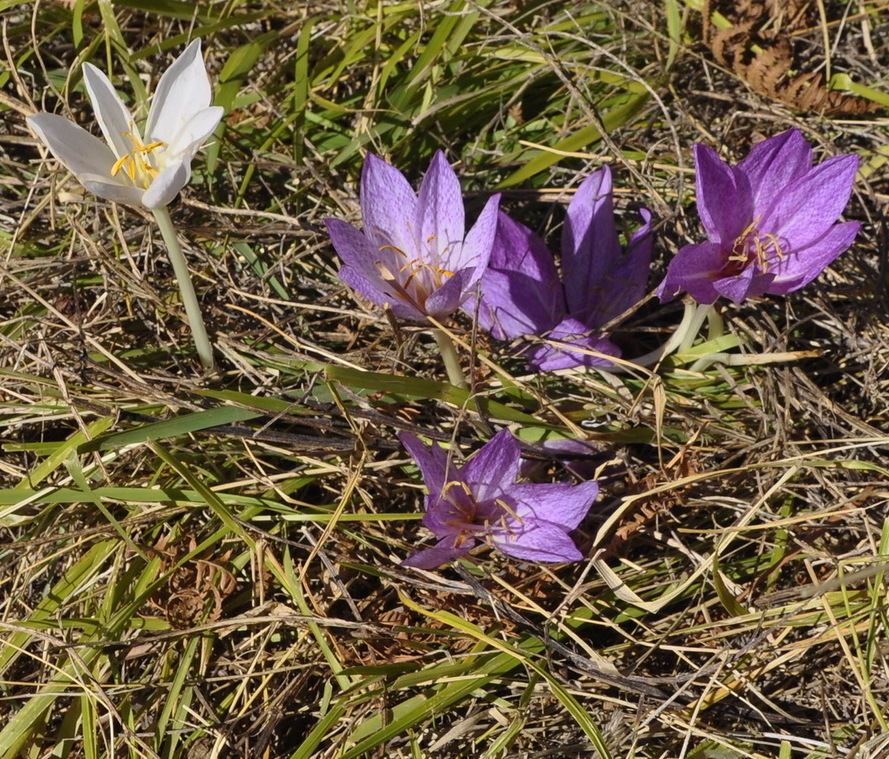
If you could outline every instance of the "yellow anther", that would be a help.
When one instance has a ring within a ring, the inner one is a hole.
[[[111,168],[110,174],[113,178],[123,169],[131,181],[136,181],[137,174],[146,175],[152,179],[157,176],[158,171],[145,157],[157,149],[166,146],[165,142],[157,141],[147,144],[143,144],[137,133],[134,131],[123,133],[122,137],[128,137],[133,145],[133,150],[117,159]]]
[[[751,251],[754,255],[759,269],[764,273],[768,273],[770,253],[781,259],[786,258],[777,235],[770,233],[760,233],[756,226],[762,216],[757,216],[735,241],[732,247],[732,253],[726,260],[745,264],[750,258]]]

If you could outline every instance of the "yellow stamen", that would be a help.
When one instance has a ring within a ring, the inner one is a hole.
[[[113,178],[123,169],[131,181],[136,181],[137,175],[145,175],[153,180],[159,172],[145,157],[157,149],[167,145],[161,141],[144,144],[135,131],[122,133],[122,137],[128,137],[133,145],[133,150],[117,159],[111,168],[110,174]]]
[[[732,247],[732,253],[726,260],[745,264],[750,258],[749,246],[751,242],[758,267],[764,273],[768,273],[769,265],[769,254],[772,253],[780,259],[786,258],[777,235],[770,233],[762,233],[755,227],[762,216],[757,216],[739,236],[735,241]]]

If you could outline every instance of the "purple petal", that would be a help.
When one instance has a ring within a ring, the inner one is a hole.
[[[714,288],[719,294],[728,298],[734,302],[739,303],[748,298],[759,296],[767,292],[774,278],[773,274],[760,272],[753,264],[747,266],[736,275],[715,279],[712,284]]]
[[[338,272],[338,277],[364,297],[380,306],[389,305],[396,316],[413,321],[426,321],[426,315],[413,304],[405,301],[404,296],[383,279],[380,273],[380,266],[396,272],[399,264],[394,253],[389,249],[380,250],[369,240],[365,234],[346,222],[336,219],[325,219],[324,221],[335,249],[345,264]]]
[[[573,313],[590,309],[602,298],[604,278],[619,263],[621,251],[615,224],[612,194],[612,182],[610,168],[606,166],[594,172],[581,183],[569,205],[562,235],[562,261],[564,282],[568,311]]]
[[[858,165],[858,157],[854,155],[845,155],[833,158],[815,167],[783,189],[763,215],[757,226],[761,233],[767,233],[777,239],[785,254],[814,242],[821,238],[835,222],[846,206],[850,197]]]
[[[479,307],[479,324],[499,339],[503,339],[532,334],[541,334],[553,328],[564,316],[564,295],[552,255],[543,242],[533,231],[501,212],[499,218],[490,264],[481,281],[481,303]]]
[[[492,501],[513,486],[519,472],[521,450],[520,445],[509,430],[504,429],[499,432],[475,454],[463,469],[464,478],[471,488],[477,502]]]
[[[604,275],[590,309],[572,314],[589,327],[602,326],[637,304],[646,293],[653,249],[652,216],[648,210],[643,208],[638,210],[645,224],[633,234],[626,252],[616,265]]]
[[[488,266],[495,242],[498,228],[498,214],[500,195],[497,194],[489,198],[475,223],[466,235],[458,263],[452,270],[461,269],[465,267],[474,267],[473,275],[466,285],[470,287],[480,280]]]
[[[791,129],[762,141],[752,148],[745,159],[738,164],[735,171],[744,173],[747,177],[752,191],[753,207],[757,209],[764,209],[786,185],[803,175],[812,167],[813,160],[811,147],[798,129]]]
[[[449,452],[441,448],[437,443],[427,446],[416,436],[407,432],[400,432],[397,437],[414,460],[419,468],[429,493],[435,499],[439,498],[444,487],[448,480],[449,463]]]
[[[448,536],[433,547],[416,552],[401,562],[401,566],[423,569],[433,569],[465,555],[476,545],[476,541],[472,540],[466,541],[459,548],[455,544],[457,536]]]
[[[846,222],[833,225],[823,237],[806,247],[793,250],[782,259],[774,261],[770,270],[776,277],[767,291],[774,294],[785,294],[796,290],[807,284],[820,274],[826,267],[853,243],[862,225],[858,222]]]
[[[365,233],[380,245],[393,245],[411,259],[420,255],[419,232],[415,225],[417,205],[417,197],[401,172],[375,155],[369,153],[364,162],[361,179],[360,198]]]
[[[568,316],[545,337],[565,343],[564,346],[546,344],[539,346],[531,352],[528,363],[530,367],[542,371],[552,371],[583,366],[611,367],[614,363],[604,358],[590,353],[590,351],[615,356],[621,356],[621,350],[610,341],[602,336],[594,333],[592,329]]]
[[[543,523],[536,523],[519,533],[510,533],[504,530],[492,531],[492,539],[497,548],[509,556],[527,561],[560,563],[581,560],[583,556],[563,529],[555,525]]]
[[[688,245],[680,249],[670,262],[664,279],[658,287],[657,294],[662,302],[667,302],[683,291],[687,292],[700,304],[708,305],[714,303],[719,294],[713,286],[713,280],[719,277],[719,273],[725,263],[725,255],[720,244],[712,242]]]
[[[359,271],[344,264],[337,273],[338,278],[345,284],[374,304],[381,307],[388,307],[395,316],[408,321],[423,322],[427,321],[427,315],[411,303],[407,302],[403,296],[379,281],[375,280],[370,281]]]
[[[537,522],[543,522],[558,526],[564,531],[573,530],[583,521],[599,493],[599,484],[593,480],[576,485],[561,483],[526,483],[515,485],[510,494],[516,504],[516,515],[526,524]]]
[[[467,269],[456,272],[445,280],[441,287],[430,294],[426,299],[424,309],[426,313],[438,319],[442,319],[456,312],[471,294],[467,292],[467,282],[473,270]]]
[[[695,144],[694,149],[696,168],[696,184],[697,210],[709,239],[714,242],[731,243],[738,238],[751,221],[753,211],[751,191],[747,177],[744,173],[735,171],[726,163],[722,161],[712,149],[702,144]]]
[[[429,264],[452,271],[465,268],[475,263],[463,260],[463,241],[465,233],[465,218],[461,190],[458,178],[446,159],[443,152],[439,150],[435,154],[421,184],[416,210],[416,225],[420,234],[418,254]],[[436,255],[425,255],[431,251],[435,251]]]

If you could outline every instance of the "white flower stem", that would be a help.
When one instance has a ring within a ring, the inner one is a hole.
[[[703,315],[698,322],[699,311],[706,307],[698,306],[690,300],[684,304],[684,311],[682,319],[675,331],[663,345],[644,355],[629,361],[634,364],[643,367],[653,366],[672,352],[683,343],[695,322],[697,326],[691,337],[692,341],[703,320]]]
[[[212,347],[205,326],[186,260],[179,242],[178,237],[167,207],[163,206],[152,210],[167,248],[168,255],[175,274],[198,356],[205,370],[210,371],[215,370],[215,365]]]
[[[453,341],[444,330],[434,327],[431,331],[441,353],[443,359],[450,383],[458,387],[469,390],[469,386],[463,373],[460,364],[459,358]]]
[[[683,352],[691,348],[704,322],[714,310],[713,304],[708,305],[698,305],[695,310],[693,317],[685,332],[679,344],[678,351]]]
[[[710,309],[707,314],[708,326],[708,340],[713,340],[725,335],[725,326],[721,315],[714,305]]]

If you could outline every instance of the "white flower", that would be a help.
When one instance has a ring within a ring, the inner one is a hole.
[[[155,209],[168,205],[191,178],[191,159],[215,129],[223,115],[222,107],[211,107],[211,88],[201,55],[200,39],[192,42],[161,77],[149,111],[143,139],[130,113],[106,76],[96,67],[88,63],[84,64],[84,82],[107,145],[76,124],[56,114],[39,113],[26,119],[30,126],[58,160],[64,164],[89,191],[108,200]]]

